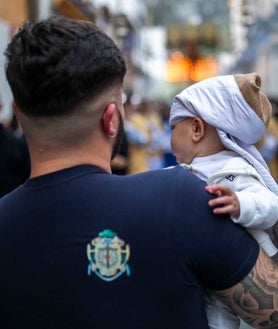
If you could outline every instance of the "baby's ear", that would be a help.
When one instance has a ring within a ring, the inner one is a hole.
[[[192,140],[195,142],[199,142],[203,137],[205,133],[205,124],[203,120],[199,117],[194,117],[192,120]]]

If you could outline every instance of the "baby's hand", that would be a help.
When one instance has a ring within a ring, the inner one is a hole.
[[[223,184],[217,184],[213,185],[207,186],[206,185],[205,190],[211,194],[217,195],[215,196],[217,197],[209,201],[209,205],[212,207],[217,207],[213,209],[213,213],[218,214],[230,214],[230,216],[234,218],[238,218],[240,214],[240,206],[239,201],[236,195],[233,190],[232,190],[227,186]]]

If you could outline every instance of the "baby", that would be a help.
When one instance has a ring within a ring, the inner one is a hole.
[[[170,119],[170,125],[172,129],[171,146],[178,163],[186,169],[191,171],[207,183],[206,191],[217,196],[208,203],[213,207],[213,212],[217,214],[230,214],[232,220],[236,223],[246,227],[267,254],[276,261],[278,257],[275,227],[278,217],[278,188],[268,169],[267,165],[254,145],[264,133],[272,115],[272,108],[268,98],[260,91],[261,79],[257,73],[220,76],[207,79],[188,87],[175,97],[171,108]],[[218,301],[210,299],[207,305],[207,313],[210,329],[234,329],[239,327],[239,319],[229,308]]]

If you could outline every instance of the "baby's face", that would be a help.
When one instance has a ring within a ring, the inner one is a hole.
[[[171,141],[172,152],[176,158],[177,163],[183,163],[190,164],[192,161],[196,153],[196,143],[192,141],[192,136],[194,127],[192,122],[194,118],[185,118],[172,128],[172,132]]]

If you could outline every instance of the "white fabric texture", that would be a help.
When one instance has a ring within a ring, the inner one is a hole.
[[[186,169],[190,171],[201,179],[205,181],[210,185],[215,184],[224,184],[230,187],[237,194],[240,204],[240,215],[238,219],[232,218],[234,222],[243,226],[249,229],[264,230],[268,229],[276,223],[278,211],[278,196],[269,190],[263,180],[254,168],[245,160],[232,151],[224,151],[208,156],[195,158],[190,165],[180,164]]]
[[[208,322],[210,329],[238,329],[240,325],[240,320],[238,316],[233,312],[231,308],[227,306],[223,303],[218,300],[216,300],[212,303],[207,303],[206,306],[206,311]]]
[[[240,206],[240,216],[237,218],[230,217],[234,222],[247,228],[248,230],[259,243],[263,249],[270,257],[277,253],[277,249],[271,241],[270,237],[264,230],[271,228],[277,221],[278,207],[278,196],[268,189],[255,169],[251,166],[243,158],[236,156],[235,152],[224,151],[214,155],[214,161],[222,163],[223,167],[207,177],[207,182],[209,185],[214,184],[224,184],[230,187],[236,194],[239,200]],[[206,161],[206,166],[203,166],[202,176],[206,176],[206,173],[210,174],[209,166]],[[201,163],[205,160],[202,158],[198,158],[195,160],[201,167]],[[222,156],[225,155],[225,164],[221,161],[217,159]],[[227,155],[230,154],[230,159],[227,161]],[[192,168],[194,168],[194,159],[192,163]],[[210,156],[211,161],[213,161],[213,156]]]

